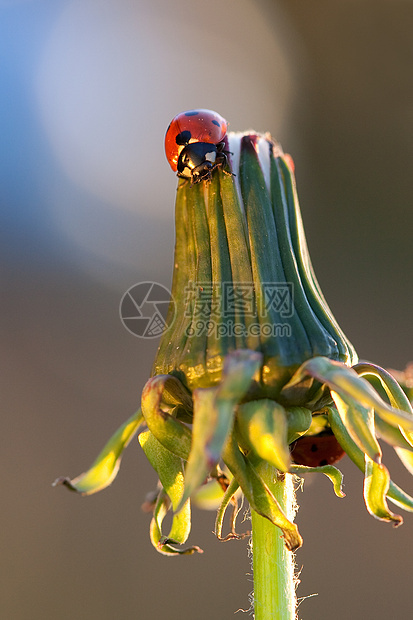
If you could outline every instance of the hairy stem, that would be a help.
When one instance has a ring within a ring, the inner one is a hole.
[[[255,620],[296,620],[296,601],[294,575],[294,554],[286,549],[280,530],[267,519],[252,510],[252,534]],[[296,509],[293,476],[289,474],[278,476],[276,470],[267,464],[265,482],[271,490],[287,517],[292,520]]]

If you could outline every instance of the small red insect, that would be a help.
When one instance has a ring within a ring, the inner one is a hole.
[[[166,156],[171,167],[179,177],[190,179],[192,184],[205,180],[210,180],[212,172],[217,166],[225,164],[227,160],[223,140],[226,134],[228,125],[227,121],[217,113],[210,110],[198,109],[180,113],[172,120],[166,132],[165,141],[165,148]]]
[[[310,436],[306,435],[300,438],[293,444],[291,456],[294,463],[311,467],[316,467],[333,464],[340,460],[345,454],[345,452],[338,442],[334,435],[329,433]]]

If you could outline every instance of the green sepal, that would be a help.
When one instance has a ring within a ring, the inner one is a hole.
[[[113,482],[119,470],[124,449],[126,448],[137,432],[139,427],[145,422],[140,409],[125,422],[120,426],[104,447],[92,465],[89,469],[72,480],[67,477],[61,477],[55,480],[52,486],[57,486],[62,484],[72,490],[85,496],[93,494],[106,488]]]
[[[288,472],[291,461],[287,438],[288,426],[287,417],[284,407],[272,400],[266,399],[262,399],[257,401],[250,401],[239,406],[237,412],[237,427],[243,440],[248,448],[253,450],[257,456],[273,465],[277,469],[282,472]]]
[[[324,410],[322,410],[313,414],[310,427],[306,433],[305,432],[306,436],[313,436],[321,434],[329,431],[329,426],[328,417]]]
[[[291,444],[308,431],[312,422],[312,414],[309,409],[302,407],[286,407],[288,429],[287,440],[288,444]]]
[[[193,391],[194,407],[194,419],[192,429],[192,444],[188,459],[185,475],[185,489],[183,497],[181,499],[181,504],[185,502],[195,491],[199,487],[204,483],[210,471],[213,467],[215,463],[209,455],[207,446],[213,432],[218,425],[218,417],[220,412],[216,405],[216,388],[203,388]]]
[[[205,187],[204,192],[209,233],[209,246],[211,269],[211,279],[212,289],[210,299],[210,314],[207,320],[211,322],[211,328],[208,332],[206,355],[206,367],[210,374],[213,381],[214,377],[213,372],[216,368],[218,376],[222,371],[222,362],[227,352],[239,348],[246,348],[246,343],[236,346],[235,334],[231,334],[231,326],[233,319],[224,312],[222,297],[224,283],[232,282],[229,242],[225,225],[223,210],[223,203],[220,191],[220,174],[215,174],[209,184]],[[219,323],[219,332],[216,331]]]
[[[169,375],[158,375],[148,380],[143,390],[141,403],[143,416],[148,427],[161,444],[168,450],[177,456],[186,460],[189,455],[191,443],[191,432],[187,426],[173,417],[168,411],[175,406],[180,403],[189,405],[190,399],[189,394],[180,381],[174,377]]]
[[[335,437],[348,456],[364,474],[365,469],[365,465],[364,452],[359,448],[350,435],[344,424],[340,415],[335,407],[329,407],[325,409],[328,411],[328,421]]]
[[[350,458],[361,471],[365,474],[365,455],[355,443],[350,436],[339,415],[334,407],[327,408],[329,421],[332,430],[337,440]],[[413,498],[411,497],[397,485],[390,480],[389,487],[386,497],[399,507],[413,513]]]
[[[359,376],[371,376],[379,379],[382,387],[385,391],[392,407],[403,411],[410,414],[413,419],[413,408],[408,398],[402,388],[391,374],[384,369],[374,364],[364,362],[355,365],[354,369]],[[411,446],[413,446],[413,433],[405,430],[401,424],[400,427],[402,433]]]
[[[184,473],[181,459],[165,448],[156,438],[149,429],[138,436],[138,440],[148,460],[157,473],[163,488],[171,501],[173,510],[176,510],[183,496],[184,482]]]
[[[192,236],[193,265],[190,270],[191,276],[193,273],[194,298],[191,303],[188,298],[185,310],[187,326],[187,337],[184,347],[174,353],[176,358],[175,364],[185,373],[186,381],[191,390],[200,385],[200,381],[206,381],[207,385],[211,384],[206,361],[208,338],[207,330],[203,328],[197,329],[200,317],[195,308],[201,302],[198,296],[202,294],[204,284],[212,284],[210,241],[203,183],[199,183],[191,187],[185,187],[188,215],[188,234]],[[209,322],[210,316],[208,311],[205,317]]]
[[[217,538],[222,541],[226,541],[232,539],[238,539],[243,538],[248,535],[248,533],[238,534],[235,531],[235,523],[239,510],[235,495],[239,488],[238,482],[233,477],[225,493],[217,513],[214,532]],[[228,506],[231,501],[233,504],[233,511],[231,517],[231,531],[226,537],[222,537],[223,520]]]
[[[193,546],[182,549],[178,549],[172,546],[174,544],[182,544],[187,538],[190,528],[190,520],[191,516],[190,509],[190,500],[185,504],[182,510],[174,515],[170,532],[168,536],[162,535],[162,523],[167,513],[170,504],[169,499],[164,491],[161,491],[155,506],[154,515],[151,521],[150,528],[150,540],[157,551],[164,555],[170,556],[185,555],[190,555],[194,553],[203,553],[203,550],[196,546]]]
[[[387,494],[387,498],[393,503],[397,506],[409,512],[413,512],[413,498],[404,491],[397,485],[394,482],[390,481],[389,490]]]
[[[322,473],[328,477],[331,481],[333,485],[334,492],[338,497],[343,498],[346,496],[342,489],[343,481],[343,475],[341,471],[335,467],[331,465],[327,465],[316,467],[312,467],[301,465],[292,465],[290,468],[290,472],[295,474],[299,476],[306,473]]]
[[[389,372],[377,365],[365,362],[360,362],[353,367],[359,376],[372,376],[378,378],[390,400],[390,404],[395,408],[411,413],[413,416],[413,408],[406,394],[393,376]]]
[[[234,408],[243,398],[247,393],[253,380],[258,376],[260,368],[262,364],[262,354],[258,352],[250,350],[236,350],[225,357],[222,381],[216,388],[215,402],[218,413],[216,429],[208,443],[208,451],[214,464],[219,460],[224,445],[231,431],[233,424]]]
[[[251,462],[240,450],[232,434],[224,449],[223,460],[240,486],[252,509],[262,516],[270,520],[271,522],[282,530],[286,546],[289,550],[294,551],[302,545],[302,539],[295,524],[288,520],[271,491],[263,481],[259,474],[259,463],[253,466]],[[277,471],[274,468],[274,477]],[[266,465],[262,460],[262,465]]]
[[[357,362],[357,355],[353,347],[344,334],[333,316],[320,288],[312,266],[306,241],[297,192],[296,184],[293,172],[284,157],[277,157],[276,163],[283,177],[284,181],[290,237],[296,260],[302,286],[309,304],[317,318],[336,343],[338,358],[344,362],[351,364]],[[331,356],[336,357],[336,354]]]
[[[399,371],[392,368],[390,372],[392,377],[396,380],[406,395],[411,405],[413,406],[413,362],[409,362],[404,370]]]
[[[354,370],[361,376],[373,377],[379,380],[382,387],[385,391],[392,406],[413,415],[413,409],[405,393],[394,377],[386,370],[376,365],[366,362],[355,365]],[[380,436],[393,446],[398,456],[409,473],[413,474],[413,433],[405,431],[402,427],[396,427],[377,417],[377,431]]]
[[[262,362],[262,355],[257,352],[246,350],[237,350],[225,357],[222,381],[216,387],[195,389],[193,393],[194,413],[192,432],[192,444],[185,475],[185,492],[181,504],[201,485],[213,467],[218,463],[224,446],[232,429],[236,404],[245,396]]]
[[[374,410],[362,406],[354,399],[347,396],[343,397],[334,391],[330,391],[342,421],[353,440],[364,453],[368,454],[371,459],[376,462],[381,462],[382,451],[374,433]]]
[[[291,374],[291,368],[296,367],[309,356],[311,349],[307,332],[297,311],[293,311],[288,317],[283,316],[277,307],[266,299],[266,284],[275,283],[286,286],[292,282],[285,275],[276,225],[272,211],[271,197],[269,193],[257,153],[255,138],[247,135],[241,138],[239,180],[246,216],[251,254],[251,261],[259,322],[262,327],[260,331],[261,349],[264,354],[266,362],[271,368],[271,372],[263,374],[263,382],[278,390],[285,382],[287,376]],[[287,329],[280,330],[275,337],[265,334],[265,325],[287,325]],[[301,286],[297,278],[293,282],[294,286]],[[271,364],[268,358],[272,358]]]
[[[181,459],[169,451],[156,439],[149,429],[139,435],[139,442],[150,463],[157,473],[163,488],[158,498],[150,528],[151,541],[158,551],[167,555],[188,554],[199,551],[199,547],[192,547],[185,549],[176,549],[170,544],[184,544],[189,536],[191,525],[191,516],[190,501],[185,502],[181,510],[174,514],[171,529],[167,537],[162,534],[162,523],[170,505],[174,511],[181,501],[184,489],[184,473]]]
[[[286,280],[294,285],[294,311],[303,327],[309,342],[310,357],[317,355],[325,355],[333,358],[338,356],[338,340],[336,334],[331,335],[331,321],[325,322],[324,326],[320,320],[320,308],[322,301],[319,295],[314,299],[305,286],[305,268],[303,264],[303,258],[300,253],[295,253],[295,249],[292,239],[292,231],[295,227],[295,215],[299,209],[297,196],[292,192],[293,186],[293,180],[286,171],[290,172],[281,157],[274,158],[272,147],[270,153],[270,187],[272,208],[279,246],[279,256],[274,254],[274,260],[281,260]],[[292,332],[300,338],[300,334],[294,331]],[[288,205],[291,199],[294,204]],[[321,312],[322,319],[325,313]],[[295,234],[299,237],[298,230]],[[294,214],[290,210],[291,206]]]
[[[246,286],[248,290],[253,290],[253,280],[249,242],[245,214],[238,197],[235,180],[227,175],[220,175],[220,184],[223,214],[228,243],[228,247],[230,258],[230,265],[235,295],[239,286]],[[258,321],[257,308],[254,300],[249,308],[250,312],[246,312],[241,308],[235,308],[235,323],[245,325],[246,333],[240,333],[236,335],[236,349],[245,348],[256,350],[260,350],[260,339],[258,334],[254,333],[250,326]]]
[[[373,462],[366,454],[365,459],[364,496],[367,509],[370,514],[379,520],[387,522],[392,522],[396,526],[400,525],[404,522],[402,517],[391,512],[388,507],[386,499],[389,490],[390,482],[390,476],[388,470],[383,464]]]
[[[377,414],[375,417],[375,424],[376,432],[377,436],[385,441],[389,444],[394,447],[399,447],[413,452],[413,446],[409,443],[405,437],[401,432],[399,427],[394,426],[381,419]]]
[[[334,361],[324,357],[315,357],[303,363],[294,375],[285,388],[290,388],[298,384],[308,375],[329,386],[331,390],[335,391],[343,398],[349,397],[359,402],[359,404],[369,409],[373,407],[375,411],[382,419],[395,426],[400,426],[403,432],[413,432],[413,416],[403,411],[394,408],[381,399],[370,383],[358,375],[357,372],[340,362]]]
[[[223,500],[224,492],[222,487],[216,479],[212,479],[196,489],[191,498],[193,506],[194,505],[198,508],[205,510],[217,510]]]
[[[393,446],[396,453],[407,470],[413,475],[413,447],[401,432],[399,428],[394,427],[376,416],[375,420],[377,435],[383,439],[389,444]]]

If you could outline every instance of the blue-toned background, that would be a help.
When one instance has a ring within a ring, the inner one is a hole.
[[[147,491],[153,489],[157,478],[135,442],[127,449],[119,477],[110,489],[86,499],[49,486],[58,475],[75,476],[89,465],[108,437],[136,408],[158,343],[136,339],[122,327],[117,308],[124,292],[136,282],[152,280],[170,286],[174,237],[173,209],[176,180],[164,157],[163,134],[173,115],[195,106],[215,109],[230,121],[230,129],[270,131],[294,157],[304,222],[314,266],[326,298],[360,356],[387,367],[402,368],[412,358],[413,170],[413,4],[406,0],[344,0],[303,3],[296,0],[210,0],[206,3],[162,0],[4,0],[0,2],[0,181],[2,480],[2,616],[13,620],[138,619],[200,620],[232,618],[237,609],[249,609],[248,594],[252,588],[246,541],[221,544],[212,535],[215,514],[194,511],[192,543],[203,547],[204,555],[173,559],[161,557],[151,547],[148,536],[149,516],[139,510]],[[305,544],[296,557],[300,575],[299,597],[320,594],[301,603],[299,616],[305,620],[405,617],[411,608],[413,517],[406,513],[404,526],[398,530],[373,520],[363,506],[361,473],[343,460],[347,498],[337,499],[325,478],[307,478],[297,519]],[[388,450],[385,454],[395,481],[413,492],[413,483]]]

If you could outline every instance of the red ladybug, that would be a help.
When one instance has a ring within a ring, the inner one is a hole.
[[[306,435],[298,439],[293,445],[291,452],[291,456],[294,463],[311,467],[316,467],[333,464],[340,460],[345,454],[345,452],[338,442],[334,435],[329,433],[325,433],[315,436],[310,436]]]
[[[179,177],[190,179],[192,184],[211,179],[212,171],[218,166],[226,163],[226,154],[223,140],[226,134],[228,125],[227,121],[217,113],[210,110],[198,109],[180,113],[172,120],[166,132],[165,141],[165,152],[172,170],[176,171]]]

